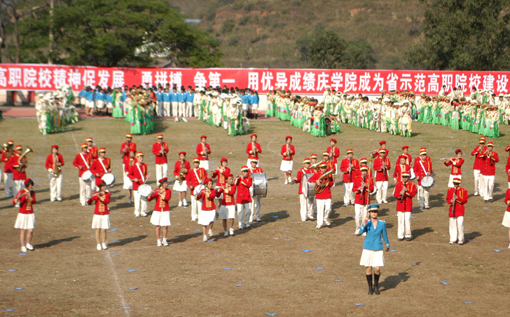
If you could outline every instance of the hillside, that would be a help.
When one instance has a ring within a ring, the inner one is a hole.
[[[222,62],[227,67],[265,67],[282,68],[307,67],[306,63],[301,60],[296,45],[296,40],[312,36],[317,28],[327,28],[333,30],[346,40],[364,39],[370,43],[373,49],[373,55],[377,61],[376,66],[380,69],[400,69],[405,68],[401,58],[403,52],[420,38],[419,30],[423,9],[417,0],[389,0],[385,1],[355,0],[336,1],[332,0],[316,0],[312,1],[296,0],[195,0],[180,1],[169,0],[170,4],[178,8],[190,18],[201,19],[198,27],[212,34],[219,42],[224,55]]]

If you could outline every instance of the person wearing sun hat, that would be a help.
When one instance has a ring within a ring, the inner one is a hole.
[[[62,156],[59,152],[59,148],[58,145],[51,145],[51,153],[47,157],[46,161],[45,166],[49,173],[50,197],[51,195],[50,201],[54,202],[55,200],[62,201],[62,185],[63,175],[61,169],[62,166],[64,166],[64,160]]]
[[[92,159],[90,155],[87,150],[87,143],[81,143],[81,152],[77,154],[73,162],[73,166],[74,166],[78,169],[78,173],[80,188],[80,202],[82,206],[86,206],[86,201],[90,198],[91,194],[91,184],[94,180],[85,181],[81,178],[84,172],[90,170],[92,163]]]
[[[396,205],[398,220],[398,231],[397,235],[400,242],[405,238],[408,241],[410,241],[412,236],[411,229],[411,216],[413,205],[412,199],[416,196],[417,190],[416,185],[412,182],[409,181],[410,176],[410,172],[402,172],[402,181],[397,182],[394,193],[394,196],[397,200],[397,207]]]
[[[449,206],[449,228],[450,240],[449,244],[453,244],[457,242],[461,245],[464,243],[464,224],[465,205],[468,201],[468,191],[464,188],[460,187],[461,182],[461,178],[455,177],[452,182],[454,186],[448,189],[447,194],[446,201]]]
[[[180,159],[176,161],[174,167],[174,173],[175,181],[173,186],[173,190],[178,193],[178,202],[179,200],[178,207],[183,206],[186,208],[188,205],[186,198],[186,193],[188,188],[187,184],[188,174],[191,170],[191,166],[189,161],[185,159],[187,153],[183,151],[178,153]]]
[[[493,150],[494,146],[494,142],[487,142],[487,150],[477,156],[482,159],[480,172],[481,176],[480,187],[480,193],[485,202],[493,202],[493,194],[495,177],[496,165],[499,161],[498,153]]]
[[[387,252],[389,251],[390,247],[385,221],[379,220],[378,217],[378,213],[379,205],[373,204],[368,206],[368,215],[365,217],[360,229],[360,232],[366,235],[364,242],[360,265],[366,267],[366,276],[369,288],[368,293],[370,296],[375,292],[376,296],[380,294],[378,287],[378,284],[381,272],[381,267],[384,266],[384,256],[383,249]],[[372,280],[372,271],[375,274]],[[383,246],[382,240],[384,240],[385,246]]]
[[[293,157],[295,154],[295,150],[294,145],[290,144],[292,143],[292,137],[290,136],[286,136],[285,139],[286,143],[282,146],[281,151],[282,160],[280,168],[280,170],[284,172],[284,177],[285,181],[284,184],[291,184],[292,182]]]
[[[462,173],[461,168],[464,162],[464,160],[462,157],[462,151],[460,148],[455,150],[456,157],[452,158],[447,158],[444,162],[445,166],[451,166],[451,170],[449,178],[448,187],[450,188],[454,187],[453,179],[456,178],[462,179]]]
[[[424,177],[433,175],[432,162],[430,158],[427,154],[427,149],[424,147],[420,148],[419,156],[415,158],[414,167],[413,165],[414,172],[417,178],[418,184],[418,197],[420,205],[420,209],[429,209],[430,207],[429,202],[430,188],[424,187],[421,185],[421,181]]]
[[[33,192],[34,182],[30,178],[24,179],[24,188],[17,193],[13,200],[13,204],[19,206],[19,212],[17,216],[14,228],[21,230],[20,238],[21,248],[21,252],[27,252],[27,250],[33,251],[34,249],[32,245],[33,232],[35,228],[35,217],[33,205],[36,203],[36,196],[34,190]]]
[[[142,152],[137,152],[135,155],[136,159],[136,163],[131,167],[128,176],[131,180],[133,184],[132,185],[134,200],[134,213],[136,218],[141,216],[146,217],[147,215],[147,198],[141,197],[138,190],[140,186],[146,183],[148,179],[148,169],[147,164],[143,163],[144,155]]]

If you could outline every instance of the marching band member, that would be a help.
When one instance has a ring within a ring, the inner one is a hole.
[[[454,178],[452,182],[454,186],[448,189],[447,194],[446,201],[449,206],[449,228],[450,240],[449,244],[453,244],[457,242],[457,240],[459,245],[464,244],[464,227],[463,223],[464,221],[465,205],[468,201],[468,194],[465,188],[460,187],[461,182],[461,178]]]
[[[217,193],[213,186],[213,182],[211,178],[204,179],[205,186],[197,196],[197,200],[202,199],[201,211],[198,217],[198,223],[204,227],[202,227],[203,235],[203,241],[207,242],[208,240],[206,232],[207,228],[209,228],[208,233],[211,239],[213,235],[213,231],[212,231],[216,216],[216,207],[214,201],[216,197]]]
[[[310,165],[312,166],[316,164],[318,159],[318,158],[317,154],[311,154],[310,157]],[[316,173],[319,169],[319,168],[318,166],[314,168],[314,169]]]
[[[451,166],[451,172],[449,178],[448,187],[450,188],[454,187],[453,179],[456,178],[462,179],[462,174],[461,167],[464,163],[464,159],[462,159],[462,154],[463,154],[461,149],[457,149],[456,148],[455,153],[457,157],[455,158],[446,158],[444,162],[445,166]]]
[[[292,179],[291,174],[292,176],[293,162],[293,155],[295,155],[295,150],[294,145],[290,144],[292,143],[292,137],[290,136],[286,136],[286,144],[283,145],[281,149],[282,161],[281,165],[280,170],[284,172],[285,183],[283,184],[288,184],[292,183]]]
[[[221,204],[219,211],[219,218],[222,219],[224,231],[225,231],[224,236],[235,236],[234,227],[234,223],[236,211],[235,200],[234,196],[236,192],[236,187],[234,183],[232,174],[227,174],[226,183],[222,187],[218,189],[218,194],[222,195]],[[229,231],[227,228],[227,220],[229,223]]]
[[[412,236],[411,229],[411,216],[413,204],[412,199],[417,193],[416,185],[412,182],[409,182],[410,172],[402,172],[402,181],[397,182],[394,193],[394,197],[397,198],[397,204],[398,228],[398,240],[401,241],[405,238],[408,241],[410,241]]]
[[[169,149],[167,143],[163,141],[163,134],[157,134],[157,142],[152,145],[152,151],[155,156],[156,172],[157,179],[167,178],[167,173],[168,167],[167,156]]]
[[[378,287],[378,284],[380,276],[380,267],[384,266],[384,257],[382,239],[385,242],[386,252],[389,251],[390,247],[385,221],[377,219],[379,206],[374,204],[368,207],[369,215],[366,216],[360,230],[361,233],[366,234],[366,237],[364,241],[363,250],[360,262],[361,265],[366,267],[366,276],[369,288],[368,294],[371,295],[375,292],[376,296],[380,294]],[[372,281],[372,268],[374,268],[374,278]]]
[[[368,167],[363,165],[360,169],[361,173],[360,175],[354,178],[353,187],[353,191],[355,195],[355,218],[356,226],[355,235],[360,235],[360,228],[364,219],[367,217],[368,213],[368,209],[367,209],[370,204],[370,193],[374,191],[374,182],[373,178],[368,175]]]
[[[260,197],[256,196],[253,194],[254,188],[254,184],[252,184],[251,189],[252,199],[251,208],[251,212],[249,220],[249,222],[253,222],[253,218],[254,219],[258,222],[262,221],[261,220],[260,215],[261,202]],[[258,160],[252,158],[248,174],[253,180],[252,174],[255,173],[263,173],[263,169],[260,167],[256,167],[260,164],[258,164]]]
[[[480,192],[481,177],[480,172],[482,167],[483,161],[483,160],[479,155],[487,150],[487,148],[485,145],[486,141],[485,137],[481,136],[479,140],[479,145],[471,152],[471,156],[474,156],[475,158],[473,169],[474,179],[474,196],[478,196]]]
[[[216,168],[212,173],[211,175],[211,179],[217,179],[215,189],[217,190],[221,187],[225,185],[226,181],[226,175],[230,174],[230,168],[226,166],[228,165],[228,161],[226,158],[222,158],[220,161],[221,166]],[[221,194],[217,197],[219,206],[221,206],[221,199],[223,198]]]
[[[27,252],[27,249],[33,251],[34,249],[31,243],[33,237],[33,233],[35,226],[35,217],[33,205],[36,203],[36,196],[33,190],[34,184],[32,180],[29,178],[24,181],[24,188],[18,192],[13,200],[13,204],[19,206],[19,212],[17,216],[14,228],[20,229],[20,234],[21,252]]]
[[[111,194],[107,190],[107,184],[103,181],[98,185],[99,191],[94,193],[92,197],[88,199],[87,204],[90,205],[95,201],[95,207],[94,214],[92,222],[92,229],[95,229],[95,235],[97,246],[97,250],[108,249],[106,242],[107,234],[107,230],[110,229],[109,213],[109,209],[107,205],[110,203],[111,198]],[[102,243],[100,243],[100,230],[102,235]]]
[[[183,206],[186,207],[188,206],[186,198],[187,187],[188,189],[187,182],[188,173],[191,168],[190,162],[185,159],[187,153],[183,151],[179,153],[179,160],[175,162],[174,171],[175,180],[173,190],[178,193],[179,207]]]
[[[209,156],[211,152],[209,144],[206,143],[207,137],[208,136],[202,135],[201,138],[201,143],[200,143],[195,147],[197,147],[196,152],[200,161],[200,167],[205,169],[207,172],[209,169]]]
[[[197,196],[204,185],[204,181],[207,177],[207,173],[205,169],[201,167],[199,167],[200,163],[200,159],[196,157],[193,161],[194,169],[187,173],[187,184],[190,189],[192,210],[191,211],[191,217],[192,217],[191,221],[196,221],[198,216],[201,209],[201,202],[199,201]]]
[[[159,247],[163,245],[168,247],[167,236],[168,232],[168,228],[171,224],[170,217],[170,207],[169,202],[171,198],[171,191],[168,187],[168,178],[163,178],[158,181],[159,183],[159,188],[155,189],[152,194],[148,196],[147,200],[150,201],[155,198],[156,202],[153,213],[150,220],[151,224],[155,226],[157,241],[157,246]],[[161,241],[160,232],[161,227],[163,227],[163,238]]]
[[[389,150],[386,147],[386,141],[383,140],[379,142],[380,148],[376,151],[373,152],[373,158],[377,158],[378,157],[381,150],[384,150],[386,152],[386,156],[387,158],[389,154]]]
[[[302,191],[302,182],[307,180],[302,177],[306,174],[314,174],[314,170],[310,169],[310,164],[311,162],[309,158],[305,158],[303,161],[303,168],[298,171],[297,175],[294,179],[295,183],[299,184],[298,188],[298,192],[300,199],[300,211],[301,219],[304,223],[307,219],[315,220],[313,216],[314,208],[314,197],[310,196],[311,197],[305,197]]]
[[[237,193],[236,198],[238,217],[239,229],[241,230],[244,228],[250,228],[249,220],[251,212],[251,206],[252,200],[249,189],[252,185],[252,179],[249,175],[249,170],[247,166],[241,166],[241,176],[237,176],[234,183],[237,188]]]
[[[120,150],[120,152],[122,155],[123,163],[122,168],[124,172],[123,175],[123,188],[128,190],[129,198],[129,203],[132,203],[132,182],[128,176],[131,166],[131,165],[135,164],[136,160],[133,155],[137,152],[136,143],[132,142],[132,134],[127,132],[126,137],[126,142],[122,143]]]
[[[64,161],[62,156],[59,152],[58,153],[59,149],[58,145],[51,145],[51,153],[47,157],[45,166],[49,173],[49,182],[50,188],[51,202],[58,200],[60,203],[62,200],[61,194],[62,192],[62,183],[63,175],[61,169],[62,166],[64,166]]]
[[[317,224],[316,229],[320,229],[323,224],[330,225],[329,218],[329,214],[331,210],[331,187],[333,186],[333,182],[330,174],[326,174],[327,172],[327,164],[323,162],[319,164],[320,171],[316,173],[311,177],[309,181],[316,184],[316,191],[317,215]],[[335,173],[332,170],[331,173]]]
[[[507,163],[505,169],[506,172],[508,176],[508,188],[510,188],[510,153],[509,154],[509,158],[508,156]],[[505,150],[506,152],[510,152],[510,147],[510,143],[506,148]]]
[[[504,219],[503,217],[502,225],[508,228],[509,228],[509,244],[508,248],[510,249],[510,188],[508,189],[507,189],[505,197],[505,203],[507,206],[507,208],[504,214]]]
[[[251,166],[251,160],[254,159],[259,160],[259,153],[263,153],[260,145],[257,141],[258,136],[256,135],[258,134],[253,134],[249,137],[251,138],[251,142],[247,145],[246,153],[248,154],[247,166]]]
[[[492,150],[494,146],[493,142],[487,142],[487,149],[477,156],[483,159],[480,172],[481,176],[480,189],[481,189],[480,193],[483,198],[485,202],[493,202],[493,194],[495,175],[495,164],[499,162],[498,153]]]
[[[103,175],[107,173],[111,173],[111,161],[110,159],[105,157],[106,151],[104,147],[102,147],[97,151],[99,152],[99,156],[97,160],[93,162],[91,167],[90,169],[92,173],[95,177],[95,184],[99,187],[103,181],[102,179]]]
[[[333,182],[333,187],[335,187],[335,174],[337,173],[336,168],[337,164],[336,164],[331,160],[330,159],[330,152],[326,151],[324,152],[323,153],[323,162],[327,164],[327,171],[332,170],[334,171],[332,175],[331,174],[331,178]]]
[[[13,156],[14,150],[13,151],[14,143],[12,140],[8,140],[7,144],[7,148],[5,148],[2,152],[0,160],[4,163],[4,172],[5,192],[6,198],[13,197],[13,190],[14,186],[13,179],[13,169],[12,165],[10,161],[10,157]]]
[[[88,137],[86,138],[88,153],[90,154],[92,161],[93,162],[97,160],[99,156],[98,152],[98,148],[93,145],[93,139],[92,137]]]
[[[338,141],[334,138],[333,138],[331,139],[330,140],[330,145],[327,149],[326,152],[330,153],[329,154],[329,158],[335,166],[335,173],[333,174],[337,175],[338,167],[337,162],[338,164],[338,158],[340,155],[340,150],[338,146],[336,146],[337,142]]]
[[[143,163],[144,155],[142,152],[137,152],[135,156],[136,162],[130,169],[128,176],[132,181],[132,185],[134,200],[134,213],[136,218],[141,216],[146,217],[147,206],[147,202],[146,198],[141,197],[138,191],[139,186],[146,183],[148,179],[147,170],[147,164]]]
[[[430,209],[429,202],[429,194],[430,188],[422,186],[421,182],[423,178],[427,176],[431,176],[433,174],[431,158],[427,155],[427,151],[425,147],[421,147],[420,150],[420,156],[415,158],[414,167],[414,171],[418,181],[418,196],[420,205],[420,209]],[[394,193],[397,193],[396,188]]]
[[[383,203],[387,204],[387,195],[389,176],[389,172],[388,172],[391,168],[391,164],[390,160],[386,156],[386,150],[379,150],[379,156],[374,161],[374,169],[376,172],[376,182],[377,190],[376,199],[379,204]]]
[[[81,153],[77,154],[73,162],[73,166],[77,168],[79,173],[80,195],[80,202],[82,206],[86,206],[86,201],[90,198],[91,194],[91,183],[93,180],[88,181],[84,181],[81,177],[85,171],[89,170],[92,163],[92,159],[90,155],[87,150],[87,143],[81,143]]]
[[[24,184],[26,177],[26,169],[28,164],[28,160],[26,156],[21,158],[23,150],[22,145],[16,145],[14,154],[10,158],[9,163],[12,167],[13,175],[13,182],[14,188],[13,193],[17,193],[24,188]],[[18,203],[15,207],[19,207]]]
[[[405,164],[410,165],[412,167],[413,162],[412,157],[412,156],[409,152],[409,146],[406,145],[402,147],[403,153],[402,152],[401,156],[405,156],[406,158]],[[396,166],[399,162],[399,159],[396,164]],[[399,157],[400,159],[400,156]]]
[[[344,193],[344,208],[350,205],[354,205],[353,181],[356,174],[359,169],[359,161],[353,158],[353,149],[347,149],[346,153],[347,157],[342,160],[341,163],[340,169],[343,173]]]
[[[397,183],[403,181],[402,174],[402,173],[406,172],[410,174],[411,172],[411,166],[407,164],[407,160],[406,156],[402,155],[401,154],[398,158],[397,164],[394,171],[393,175],[393,179],[395,183]]]

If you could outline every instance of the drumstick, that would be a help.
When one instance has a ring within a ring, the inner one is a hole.
[[[151,174],[152,173],[149,173],[145,180],[144,184],[147,183],[148,180]]]

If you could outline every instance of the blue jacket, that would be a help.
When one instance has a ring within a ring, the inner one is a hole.
[[[178,99],[177,94],[179,93],[175,93],[171,92],[170,95],[170,101],[173,102],[178,102]]]
[[[168,91],[168,94],[167,92],[163,92],[162,95],[163,102],[171,102],[171,95]]]
[[[110,94],[106,94],[105,99],[106,97],[106,102],[108,103],[112,103],[112,95]]]
[[[157,101],[163,101],[163,91],[159,91],[155,92],[157,96]]]
[[[89,101],[94,101],[94,91],[88,91],[87,93],[86,91],[86,96],[85,98]]]
[[[95,96],[95,100],[98,101],[104,101],[106,100],[105,95],[104,93],[100,92],[96,92],[94,98]]]
[[[252,102],[250,103],[255,104],[259,104],[259,96],[255,94],[253,95],[252,96]]]
[[[184,101],[192,103],[194,98],[194,94],[189,91],[187,91],[186,94],[186,100]]]
[[[377,227],[375,229],[371,220],[368,221],[366,225],[362,224],[360,230],[361,235],[366,232],[366,236],[364,242],[363,248],[368,250],[372,250],[376,251],[383,250],[383,246],[381,238],[381,234],[385,242],[386,248],[390,248],[389,240],[388,239],[386,225],[384,221],[378,219],[377,223]]]

